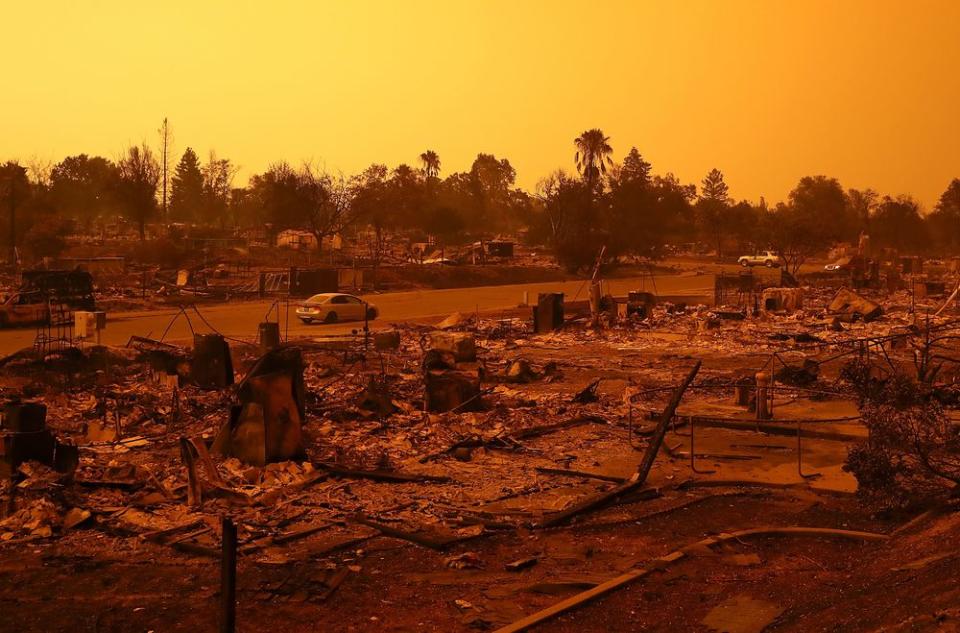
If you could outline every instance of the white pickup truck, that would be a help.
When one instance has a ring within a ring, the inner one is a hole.
[[[753,255],[745,255],[738,258],[738,262],[742,267],[765,266],[769,268],[780,266],[780,259],[778,255],[772,251],[764,251]]]

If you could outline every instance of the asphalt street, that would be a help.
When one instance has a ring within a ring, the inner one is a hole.
[[[586,281],[569,281],[436,290],[426,290],[364,295],[364,299],[378,307],[381,316],[370,324],[373,329],[386,328],[393,322],[438,320],[454,312],[472,313],[476,311],[487,314],[515,308],[523,302],[525,292],[532,304],[540,292],[564,292],[568,301],[586,299]],[[256,338],[258,324],[265,320],[273,301],[257,300],[198,306],[199,314],[188,308],[189,321],[174,308],[149,311],[108,313],[107,327],[101,334],[101,343],[109,345],[125,345],[133,335],[160,338],[171,342],[186,343],[192,341],[192,332],[205,333],[213,329],[227,336],[252,341]],[[713,274],[687,274],[658,276],[652,282],[649,277],[604,280],[604,291],[621,297],[631,290],[644,289],[662,295],[698,296],[712,294]],[[296,304],[291,301],[288,320],[283,305],[280,310],[281,329],[292,337],[348,333],[363,323],[346,323],[305,325],[294,316]],[[36,333],[35,327],[0,330],[0,354],[6,355],[33,344]],[[276,320],[277,316],[274,311],[269,320]]]

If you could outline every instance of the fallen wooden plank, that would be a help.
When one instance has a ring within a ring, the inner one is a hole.
[[[133,490],[143,487],[143,482],[136,480],[101,480],[79,479],[74,479],[73,483],[85,487],[95,488],[97,487],[114,488],[128,490]]]
[[[187,504],[192,507],[200,506],[202,502],[202,484],[199,478],[197,470],[197,457],[196,449],[187,437],[180,437],[179,441],[181,457],[186,467],[188,476],[187,499]]]
[[[283,534],[277,536],[273,538],[273,542],[277,544],[281,544],[304,538],[311,535],[331,527],[336,524],[331,522],[332,523],[324,523],[310,526]]]
[[[517,525],[500,521],[488,519],[481,516],[470,514],[462,514],[454,518],[457,522],[463,525],[481,525],[485,528],[492,530],[508,530],[515,529]]]
[[[562,476],[594,479],[616,483],[622,483],[626,481],[626,478],[582,471],[568,469],[564,469],[543,467],[536,467],[537,472]]]
[[[363,543],[378,535],[376,533],[352,538],[332,544],[316,550],[309,550],[308,557],[312,559],[327,556],[335,552],[350,548]]]
[[[800,527],[783,527],[779,528],[755,528],[717,535],[686,546],[662,557],[653,560],[649,566],[631,571],[616,577],[508,625],[497,630],[493,633],[519,633],[553,618],[561,614],[584,605],[613,591],[645,577],[687,557],[689,552],[733,540],[734,541],[757,536],[804,536],[835,537],[868,541],[879,541],[889,539],[887,535],[868,532],[822,528]]]
[[[555,527],[564,523],[575,517],[611,503],[618,498],[639,489],[644,483],[635,479],[631,479],[597,495],[591,496],[575,504],[569,508],[553,515],[541,523],[539,527],[548,528]]]
[[[703,361],[698,360],[688,374],[682,383],[674,392],[670,401],[664,410],[652,435],[650,441],[635,475],[641,482],[645,481],[660,449],[671,421],[684,393],[699,371]]]
[[[188,438],[189,443],[194,447],[197,456],[202,464],[211,482],[219,486],[223,486],[224,482],[212,459],[202,438],[196,437]]]
[[[327,600],[339,587],[350,573],[348,567],[344,566],[339,569],[330,580],[325,591],[320,595],[319,599],[323,601]]]
[[[340,524],[340,522],[331,522],[308,526],[299,530],[295,530],[284,534],[264,537],[252,542],[245,543],[239,550],[242,555],[249,555],[271,546],[278,545],[283,545],[312,535]]]
[[[192,529],[203,524],[202,519],[197,519],[185,523],[162,529],[145,532],[139,534],[138,537],[143,540],[148,540],[157,539],[161,540],[170,535],[183,530]]]
[[[592,415],[580,415],[573,418],[558,423],[546,425],[541,425],[519,430],[509,435],[512,440],[525,440],[553,433],[555,432],[589,424],[606,424],[607,422],[603,417]]]
[[[636,472],[629,479],[613,488],[574,505],[570,508],[552,516],[542,523],[541,527],[549,528],[562,524],[579,515],[603,506],[618,498],[643,487],[662,444],[670,423],[684,393],[697,374],[701,366],[702,361],[698,360],[679,387],[676,388],[672,397],[663,412]]]
[[[213,530],[209,525],[204,525],[200,528],[166,541],[166,545],[173,545],[180,542],[185,541],[210,532]],[[203,523],[202,519],[199,523]]]
[[[391,537],[409,541],[427,548],[441,551],[448,547],[452,541],[448,540],[442,540],[415,533],[397,529],[392,527],[370,519],[362,515],[355,515],[352,519],[356,522],[379,531],[383,534]]]
[[[516,444],[520,441],[539,437],[556,432],[588,424],[607,424],[606,420],[600,416],[590,415],[581,415],[554,424],[542,425],[522,429],[510,434],[487,440],[477,437],[471,437],[458,441],[439,452],[424,456],[419,459],[420,463],[424,463],[448,454],[462,448],[473,448],[502,446]]]
[[[321,464],[316,465],[317,469],[322,469],[331,475],[340,477],[368,479],[383,482],[407,483],[411,482],[418,483],[429,482],[444,483],[452,481],[449,477],[381,470],[357,470],[331,464]]]
[[[640,502],[648,501],[654,499],[661,498],[663,494],[660,488],[654,487],[648,487],[633,491],[618,498],[617,503],[618,507]]]
[[[539,561],[539,557],[530,557],[528,558],[520,559],[506,564],[504,568],[508,571],[517,572],[535,566]]]
[[[138,468],[145,473],[149,482],[168,500],[174,500],[176,497],[155,475],[149,467],[145,465],[140,465]]]

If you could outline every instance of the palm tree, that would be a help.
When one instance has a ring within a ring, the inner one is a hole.
[[[423,172],[427,178],[433,178],[438,177],[441,165],[439,156],[434,150],[427,150],[420,155],[420,159],[423,165]]]
[[[613,164],[610,156],[613,150],[609,144],[609,140],[600,129],[596,128],[584,132],[574,140],[577,151],[575,155],[575,160],[578,171],[586,183],[592,187],[601,173],[606,174],[607,166]]]

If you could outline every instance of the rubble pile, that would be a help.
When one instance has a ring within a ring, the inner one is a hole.
[[[887,341],[890,356],[910,359],[905,339],[954,322],[948,315],[917,317],[897,294],[880,302],[855,293],[786,288],[769,294],[762,308],[667,304],[637,295],[630,311],[608,310],[597,319],[562,304],[562,295],[541,295],[537,319],[452,315],[435,326],[399,324],[369,337],[359,334],[338,346],[304,337],[265,350],[212,335],[198,335],[191,349],[139,338],[124,348],[95,348],[39,360],[12,358],[0,370],[5,437],[15,437],[16,407],[45,406],[45,428],[73,461],[35,452],[18,459],[9,449],[1,456],[11,475],[3,481],[0,546],[68,540],[77,552],[96,552],[104,535],[122,552],[145,547],[212,559],[220,556],[222,518],[236,522],[241,558],[270,565],[327,557],[355,564],[364,542],[384,535],[440,551],[462,542],[517,529],[532,530],[574,522],[605,504],[687,500],[693,494],[680,488],[689,479],[770,457],[778,449],[766,440],[693,450],[693,425],[753,431],[762,420],[775,436],[778,421],[824,417],[808,432],[813,439],[852,437],[857,407],[837,379],[836,357],[866,353],[863,341]],[[628,465],[651,447],[650,485],[631,484]],[[462,553],[449,558],[451,570],[481,564]],[[712,470],[698,470],[693,460],[710,461]]]

